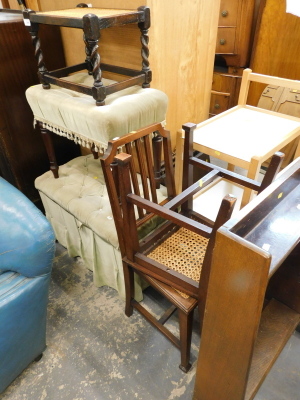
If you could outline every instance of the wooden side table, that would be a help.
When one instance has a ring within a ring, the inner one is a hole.
[[[151,72],[148,59],[149,54],[148,43],[148,30],[150,26],[150,9],[144,6],[140,7],[135,11],[131,10],[90,8],[85,4],[80,3],[76,8],[55,11],[41,12],[36,12],[26,9],[23,12],[24,22],[32,38],[38,63],[38,68],[40,80],[45,89],[49,89],[51,83],[66,88],[93,96],[96,101],[96,105],[104,105],[106,96],[126,88],[136,85],[141,85],[145,88],[150,87],[151,77]],[[40,41],[38,37],[39,24],[52,25],[82,29],[84,34],[85,49],[86,57],[85,62],[65,68],[49,72],[44,62]],[[98,44],[101,30],[115,26],[122,26],[128,24],[137,24],[141,32],[141,70],[137,70],[100,63],[100,56],[98,52]],[[94,79],[93,88],[83,85],[69,82],[63,79],[66,75],[83,70],[87,70]],[[102,79],[102,70],[112,72],[126,77],[126,79],[110,85],[104,86]]]
[[[277,151],[293,140],[299,137],[300,133],[300,120],[297,118],[249,106],[237,106],[225,112],[198,125],[194,133],[194,149],[227,162],[231,165],[238,166],[247,170],[247,176],[252,179],[256,180],[262,163]],[[245,191],[243,197],[242,206],[248,203],[251,195],[251,191]],[[294,158],[300,156],[299,144]]]

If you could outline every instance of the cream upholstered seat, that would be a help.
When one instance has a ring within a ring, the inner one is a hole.
[[[50,170],[36,179],[35,185],[39,191],[47,216],[53,227],[58,241],[67,248],[70,256],[81,256],[86,266],[93,271],[94,283],[98,286],[108,285],[118,290],[120,297],[125,298],[123,271],[117,235],[113,219],[109,200],[100,163],[92,155],[79,157],[59,167],[59,176],[56,180]],[[49,90],[43,89],[42,85],[37,85],[27,89],[26,96],[33,113],[35,121],[42,123],[44,128],[55,133],[66,137],[85,147],[104,151],[107,147],[108,141],[116,137],[120,137],[131,132],[152,124],[164,122],[167,109],[167,96],[159,90],[134,86],[107,96],[105,106],[96,106],[95,101],[91,96],[53,85]],[[93,78],[86,73],[79,73],[63,79],[81,83],[87,86],[92,86]],[[142,300],[141,280],[137,278],[136,293],[136,300]]]
[[[93,271],[95,286],[107,285],[117,290],[121,298],[125,298],[123,272],[118,240],[107,190],[99,160],[95,160],[91,155],[76,158],[60,167],[59,179],[55,179],[50,170],[35,180],[35,186],[39,191],[48,219],[51,223],[58,241],[68,249],[69,255],[73,257],[80,256],[83,260],[86,267]],[[136,300],[142,300],[142,290],[140,279],[137,279],[136,290]],[[162,187],[156,192],[160,202],[166,195],[166,188]]]
[[[89,148],[94,144],[98,149],[106,148],[108,141],[113,138],[122,136],[134,130],[165,120],[168,99],[166,94],[156,89],[144,89],[139,86],[134,86],[117,92],[106,97],[105,106],[96,106],[94,99],[88,95],[52,85],[50,90],[43,89],[42,85],[36,85],[27,89],[26,94],[27,100],[33,112],[35,121],[42,122],[45,128],[55,133],[66,137],[77,142],[81,145]],[[90,87],[93,83],[93,77],[83,72],[63,79],[83,84]],[[114,81],[103,79],[105,85]]]

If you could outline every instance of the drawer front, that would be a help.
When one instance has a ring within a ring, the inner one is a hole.
[[[213,75],[212,90],[218,91],[221,92],[231,93],[232,90],[234,85],[234,80],[235,78],[214,72]]]
[[[230,96],[226,96],[217,94],[212,94],[211,97],[209,113],[215,115],[227,110],[228,109]]]
[[[237,22],[238,11],[239,1],[241,0],[221,0],[220,9],[219,21],[218,25],[221,26],[236,26]]]
[[[216,53],[219,54],[234,54],[235,50],[235,46],[236,28],[234,27],[222,27],[218,29],[216,48]]]

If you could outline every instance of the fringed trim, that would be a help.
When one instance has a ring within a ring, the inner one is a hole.
[[[44,128],[60,136],[66,137],[68,139],[73,141],[81,146],[91,149],[96,152],[105,152],[105,151],[107,147],[107,143],[105,144],[98,141],[92,140],[82,135],[61,127],[52,123],[46,122],[48,121],[43,120],[39,117],[40,118],[34,118],[34,126],[35,126],[37,122],[41,122],[43,127]]]
[[[34,117],[34,121],[33,126],[35,127],[38,122],[41,122],[44,128],[58,135],[65,137],[70,140],[74,141],[75,143],[92,150],[96,152],[105,152],[107,148],[107,142],[106,144],[96,141],[90,139],[82,135],[61,127],[57,125],[44,120],[40,117],[38,118]],[[161,123],[164,128],[167,125],[165,120],[161,122]],[[119,139],[119,137],[112,139]]]

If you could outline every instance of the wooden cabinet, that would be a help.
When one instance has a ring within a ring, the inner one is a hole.
[[[300,18],[294,15],[286,13],[286,0],[261,0],[258,16],[257,27],[255,34],[252,55],[250,65],[251,69],[258,73],[298,80],[300,79],[300,65],[299,61],[300,43]],[[263,85],[257,84],[250,87],[248,102],[249,104],[256,105],[264,88]]]
[[[244,68],[249,66],[252,42],[252,35],[254,26],[256,5],[257,1],[253,0],[221,0],[219,14],[215,64],[213,77],[212,92],[210,104],[210,116],[214,116],[236,105],[237,105],[238,96],[242,72]]]
[[[216,69],[213,74],[213,78],[211,98],[210,105],[210,111],[209,109],[210,116],[216,115],[236,105],[237,103],[240,85],[241,83],[241,77],[216,71]]]
[[[237,68],[247,67],[249,63],[251,47],[253,25],[253,21],[255,6],[255,0],[221,0],[219,15],[219,22],[216,49],[216,54],[222,55],[226,62],[226,65]]]
[[[22,16],[10,13],[0,12],[0,136],[0,175],[14,185],[34,202],[39,202],[39,195],[34,186],[34,179],[49,169],[49,164],[40,133],[37,129],[33,129],[33,115],[25,97],[25,92],[28,87],[38,83],[37,72],[37,66],[30,37],[24,25]],[[49,45],[45,52],[49,65],[55,68],[61,67],[64,62],[60,44],[59,30],[46,28],[41,33],[42,38],[49,40],[54,46]],[[69,140],[66,146],[62,146],[63,138],[57,137],[55,144],[58,156],[64,162],[80,153]],[[55,45],[56,51],[56,58],[52,56]]]

